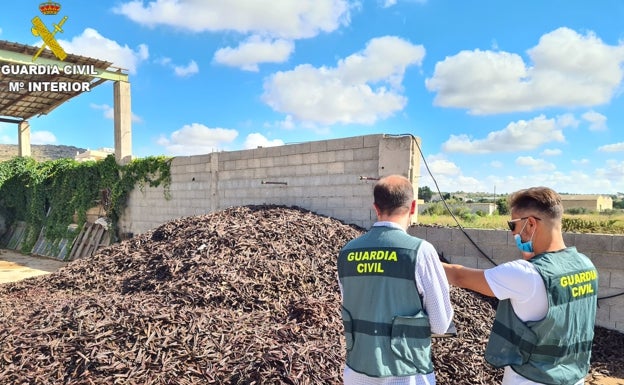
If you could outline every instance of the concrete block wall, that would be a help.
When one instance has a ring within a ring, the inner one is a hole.
[[[367,228],[376,220],[372,204],[372,187],[377,177],[397,173],[411,178],[416,192],[418,187],[420,160],[415,141],[420,139],[409,136],[390,136],[378,134],[247,150],[215,153],[204,155],[173,158],[171,165],[172,182],[170,187],[171,199],[166,201],[161,187],[133,191],[129,198],[128,206],[118,225],[122,232],[140,234],[174,218],[203,214],[234,206],[261,204],[275,204],[300,207],[353,224]]]
[[[483,256],[482,251],[498,265],[521,257],[509,230],[502,230],[465,229],[465,233],[456,228],[444,228],[424,226],[411,226],[408,231],[412,235],[425,239],[432,243],[436,248],[449,262],[463,265],[469,267],[486,269],[495,266]],[[599,298],[620,294],[624,292],[624,235],[583,234],[571,233],[564,233],[564,240],[567,246],[574,246],[581,252],[589,257],[597,268],[599,275]],[[596,323],[600,326],[619,331],[624,333],[624,295],[599,300]],[[477,246],[472,243],[471,238]]]

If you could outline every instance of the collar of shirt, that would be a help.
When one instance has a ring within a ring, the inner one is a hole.
[[[400,225],[394,222],[386,221],[378,221],[373,224],[373,227],[379,227],[383,226],[388,227],[399,229],[405,232],[405,229]]]

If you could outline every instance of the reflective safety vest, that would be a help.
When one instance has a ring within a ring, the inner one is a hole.
[[[544,281],[548,299],[548,312],[542,320],[523,322],[515,314],[508,299],[499,302],[491,335],[485,353],[485,360],[496,367],[510,366],[515,372],[528,379],[539,383],[555,385],[564,385],[573,384],[585,377],[589,369],[597,305],[598,277],[597,270],[589,259],[577,251],[575,247],[570,247],[561,251],[537,255],[529,260],[535,267]]]
[[[338,272],[343,291],[343,302],[342,313],[347,353],[347,365],[355,371],[373,377],[404,376],[431,373],[433,369],[430,350],[431,346],[431,331],[428,317],[423,310],[422,302],[415,282],[416,256],[422,240],[409,235],[401,229],[380,226],[374,227],[362,236],[351,241],[341,251],[338,258]]]

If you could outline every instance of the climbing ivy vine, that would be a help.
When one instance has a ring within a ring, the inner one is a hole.
[[[0,213],[5,219],[7,227],[17,221],[24,221],[26,225],[26,234],[22,246],[22,252],[30,252],[38,239],[41,230],[45,228],[45,236],[51,242],[65,237],[70,240],[78,234],[68,230],[69,225],[75,222],[80,229],[85,222],[87,211],[98,204],[106,204],[107,216],[115,233],[117,223],[126,207],[130,192],[137,187],[142,189],[147,185],[151,187],[163,186],[165,198],[170,199],[169,187],[171,182],[170,165],[171,159],[163,156],[137,159],[125,165],[118,165],[113,155],[100,161],[77,162],[71,159],[61,159],[52,161],[38,162],[30,158],[17,157],[0,163]]]

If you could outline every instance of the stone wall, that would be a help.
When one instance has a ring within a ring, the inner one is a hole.
[[[504,230],[465,229],[465,233],[459,229],[453,228],[442,228],[423,226],[411,226],[408,233],[427,240],[433,244],[439,252],[450,262],[476,268],[489,268],[495,266],[482,254],[486,255],[498,264],[519,258],[519,253],[510,231]],[[624,292],[624,235],[581,234],[573,233],[564,233],[564,240],[567,246],[576,246],[578,250],[588,256],[597,268],[599,273],[599,298],[620,294]],[[599,300],[599,305],[596,323],[601,326],[624,332],[624,295]]]

